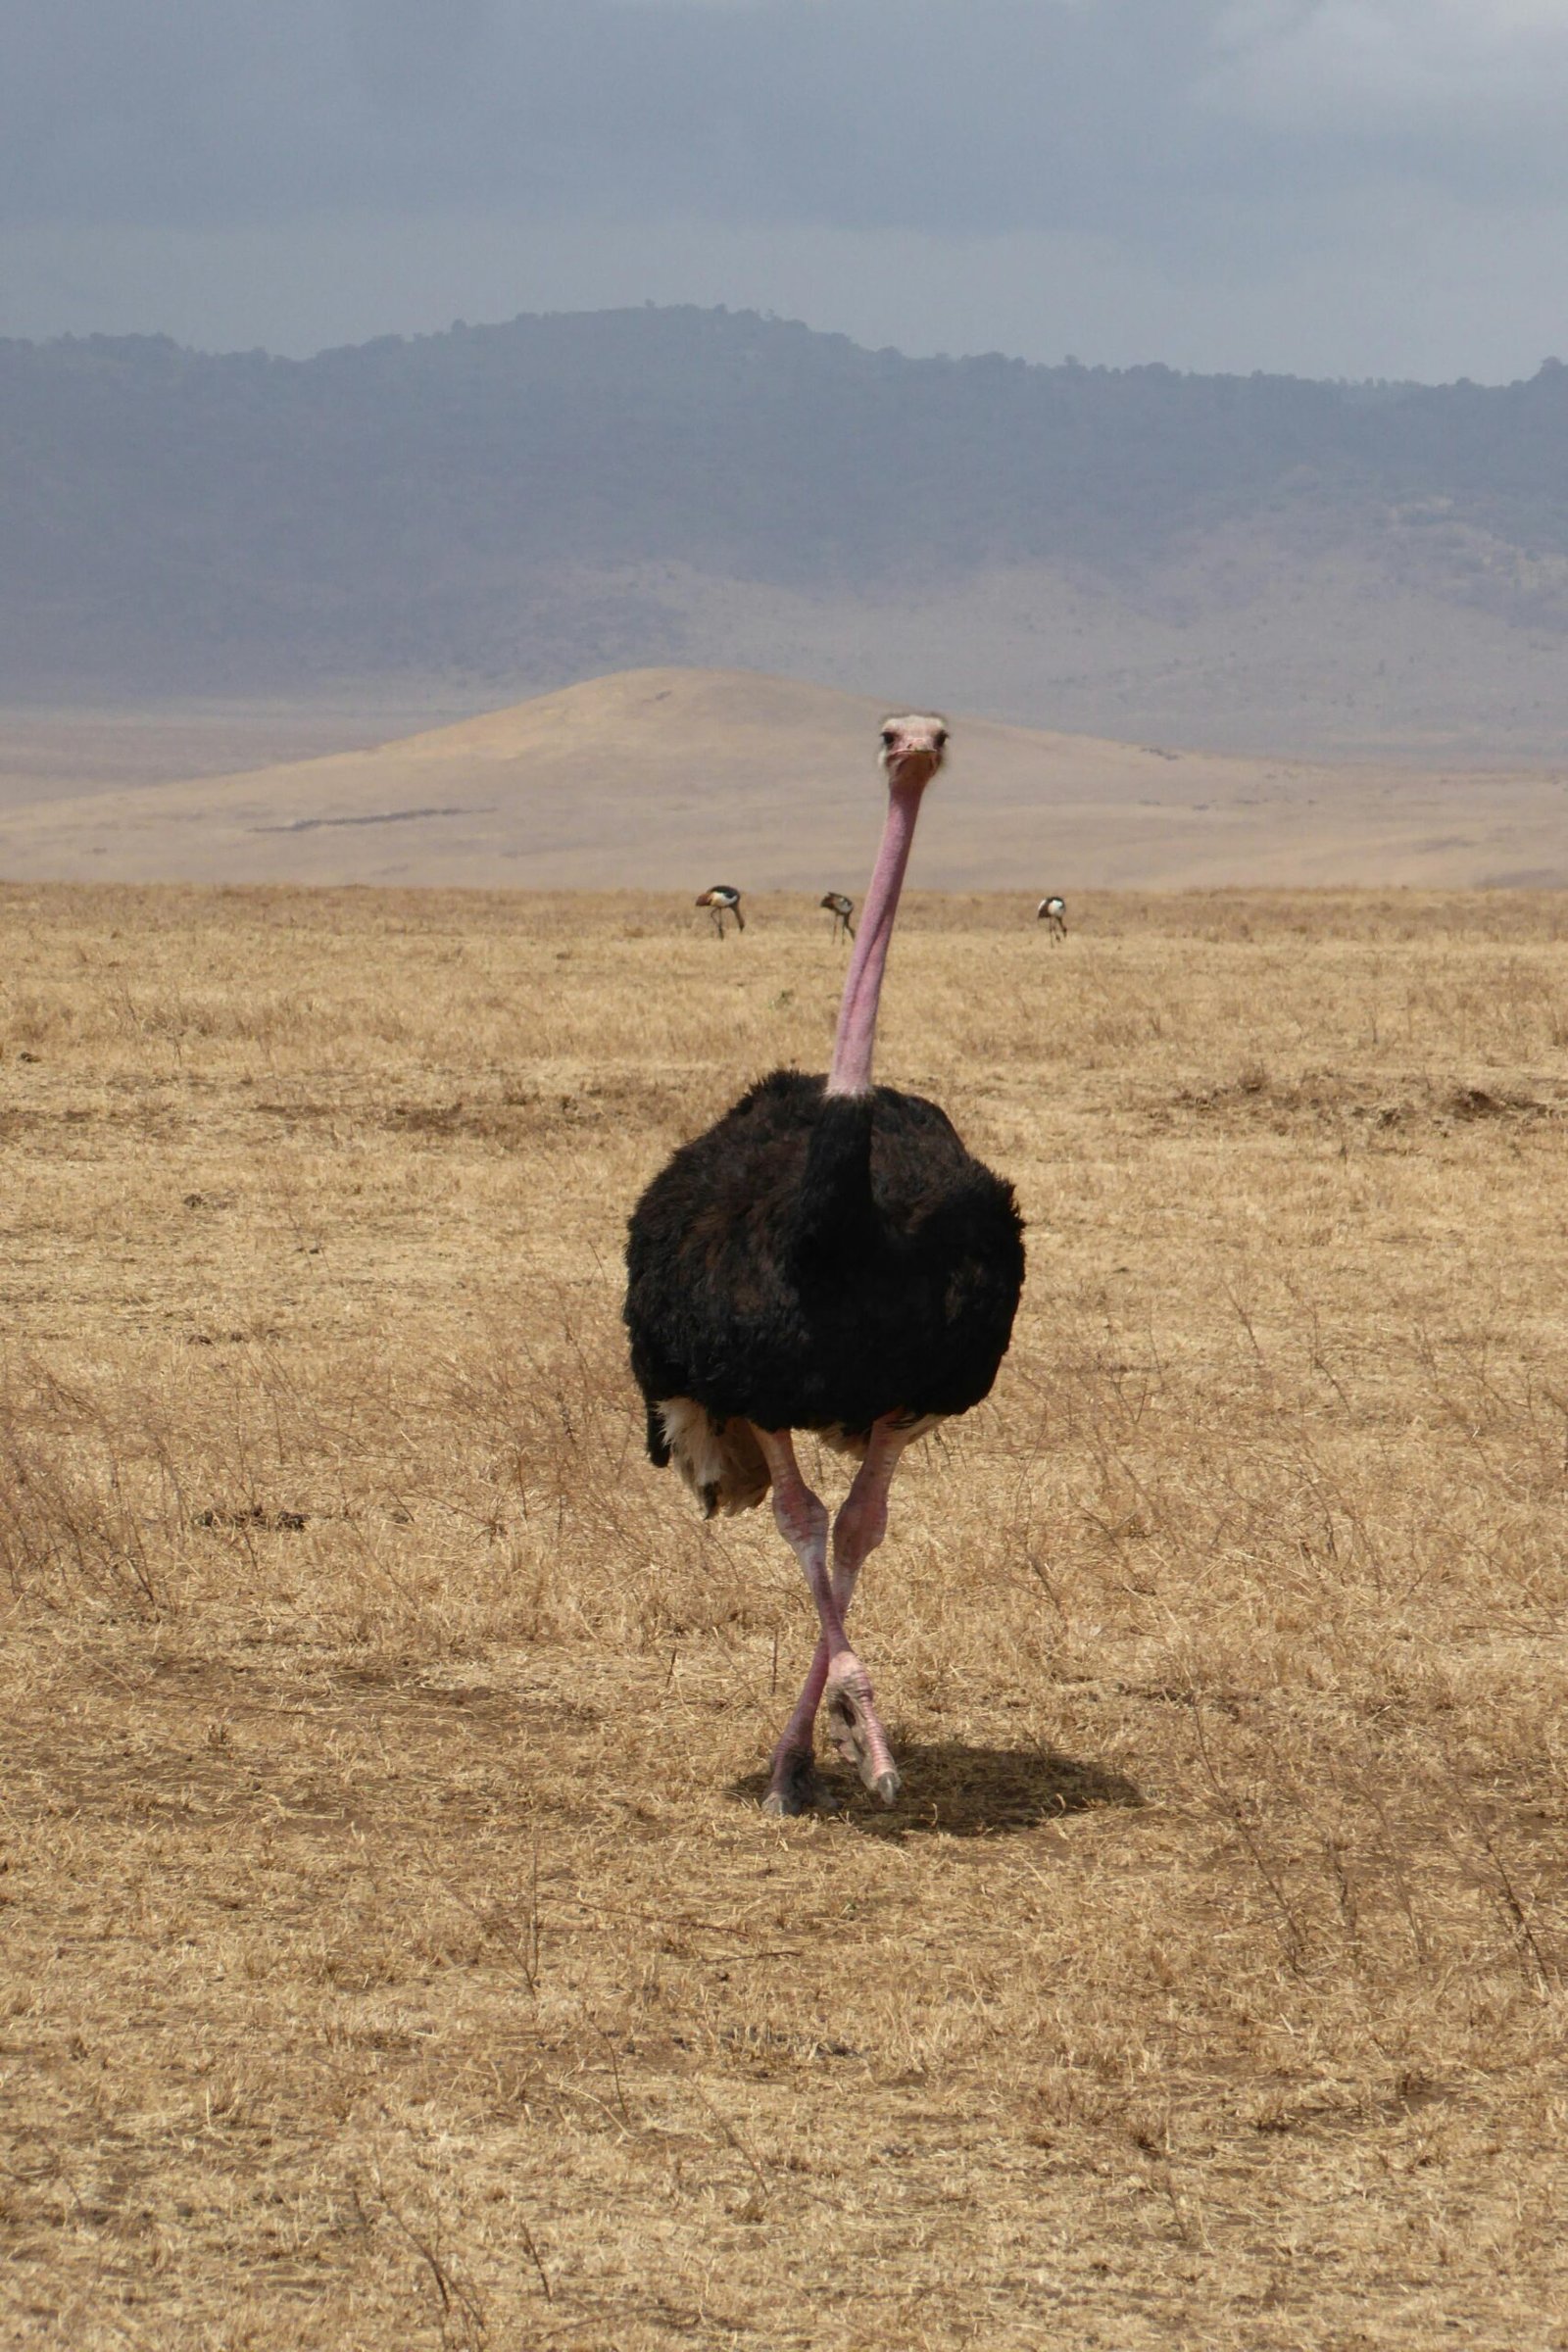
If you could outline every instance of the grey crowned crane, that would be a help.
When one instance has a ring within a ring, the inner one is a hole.
[[[734,916],[737,930],[744,931],[745,921],[741,908],[741,891],[731,885],[715,885],[699,895],[695,902],[697,906],[709,910],[720,938],[724,937],[724,919],[727,913]]]

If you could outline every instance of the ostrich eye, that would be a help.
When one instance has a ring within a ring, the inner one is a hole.
[[[884,729],[881,734],[882,745],[889,750],[893,749],[897,741],[896,731],[891,729]]]
[[[947,729],[938,729],[935,734],[934,739],[935,745],[938,750],[945,749],[948,739]]]

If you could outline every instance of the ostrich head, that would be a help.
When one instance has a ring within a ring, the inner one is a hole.
[[[947,722],[937,713],[907,713],[891,715],[883,720],[880,735],[879,763],[892,787],[907,785],[922,789],[936,774],[943,764],[948,739]]]

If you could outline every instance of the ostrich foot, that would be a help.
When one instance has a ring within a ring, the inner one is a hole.
[[[876,1714],[868,1675],[852,1652],[838,1658],[830,1669],[825,1705],[829,1736],[840,1756],[857,1770],[864,1786],[886,1805],[893,1805],[902,1785],[883,1729]]]
[[[816,1804],[817,1790],[812,1752],[808,1744],[804,1748],[784,1747],[775,1751],[771,1764],[769,1788],[762,1801],[762,1812],[777,1817],[795,1817],[811,1811]]]

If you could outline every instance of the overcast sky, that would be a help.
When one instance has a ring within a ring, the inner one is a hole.
[[[681,300],[769,310],[912,352],[1003,350],[1032,358],[1339,375],[1506,380],[1568,349],[1568,0],[0,0],[0,334],[161,330],[205,347],[293,351],[536,310]]]

